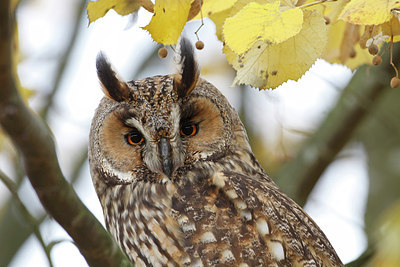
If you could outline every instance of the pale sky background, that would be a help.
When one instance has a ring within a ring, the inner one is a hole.
[[[95,57],[100,50],[104,51],[124,79],[132,79],[131,75],[155,45],[148,33],[139,27],[147,24],[151,17],[147,11],[140,11],[138,22],[129,28],[131,18],[118,16],[112,11],[103,18],[89,26],[87,20],[82,20],[77,44],[63,80],[49,124],[55,136],[59,158],[64,174],[68,176],[78,148],[87,143],[91,119],[102,95],[96,75],[95,64]],[[291,81],[272,91],[261,91],[251,88],[246,88],[246,98],[253,103],[247,111],[248,119],[259,128],[261,133],[265,134],[265,144],[272,147],[278,146],[277,141],[283,129],[294,129],[311,133],[335,103],[342,89],[351,77],[351,71],[343,66],[329,64],[322,60],[318,60],[308,73],[298,82]],[[363,146],[358,143],[351,143],[345,149],[346,157],[340,157],[328,168],[312,193],[305,209],[324,231],[344,263],[348,262],[358,257],[366,247],[366,237],[363,231],[363,218],[368,189],[368,177],[366,159]],[[40,107],[40,99],[50,88],[57,56],[65,47],[65,40],[69,38],[72,9],[77,1],[55,1],[36,0],[23,3],[17,14],[22,55],[24,59],[18,69],[23,86],[37,91],[37,96],[30,101],[33,107]],[[196,52],[200,65],[206,72],[203,76],[223,92],[235,107],[239,106],[238,89],[230,87],[234,72],[225,68],[214,74],[207,71],[209,66],[223,62],[222,45],[216,38],[214,25],[206,19],[204,28],[198,34],[205,44],[204,50]],[[40,227],[46,243],[58,240],[68,240],[55,246],[51,255],[56,266],[88,266],[64,230],[53,221],[48,220]],[[47,266],[47,260],[36,238],[32,236],[18,253],[10,266]],[[87,163],[76,189],[83,201],[102,223],[103,221],[102,210],[92,185]],[[29,183],[25,182],[19,193],[24,202],[34,214],[42,209],[40,204]],[[169,49],[169,56],[165,59],[159,59],[160,64],[169,67],[152,69],[146,76],[175,72],[173,61],[173,51]],[[191,22],[185,29],[185,35],[195,42],[194,33],[200,22]],[[0,158],[0,169],[7,173],[11,173],[3,154]],[[0,184],[0,203],[10,196],[4,186]],[[285,130],[283,134],[296,135],[292,138],[304,138],[298,134]]]

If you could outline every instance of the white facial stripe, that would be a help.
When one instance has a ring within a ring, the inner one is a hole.
[[[115,177],[124,182],[129,182],[133,181],[134,177],[133,178],[132,172],[124,172],[117,170],[105,159],[104,158],[102,162],[103,170],[103,171],[107,173],[111,176]]]

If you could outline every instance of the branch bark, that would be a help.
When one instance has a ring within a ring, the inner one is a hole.
[[[348,141],[352,138],[353,134],[381,96],[390,89],[389,84],[391,78],[394,74],[394,70],[389,63],[388,57],[386,57],[380,66],[364,66],[359,68],[348,85],[344,90],[336,105],[321,124],[316,132],[300,150],[296,158],[292,161],[282,166],[276,175],[279,184],[289,185],[282,189],[295,200],[299,205],[304,205],[309,195],[323,172]],[[398,56],[400,51],[397,48],[396,55]]]
[[[0,111],[0,124],[15,146],[21,153],[26,173],[40,200],[51,216],[67,231],[90,266],[127,266],[131,265],[116,243],[93,215],[80,200],[70,184],[65,179],[58,164],[53,139],[46,125],[25,106],[17,91],[17,87],[13,78],[11,54],[12,40],[14,29],[14,16],[10,9],[10,1],[0,1],[0,8]]]

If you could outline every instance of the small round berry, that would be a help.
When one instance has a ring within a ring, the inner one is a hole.
[[[380,56],[374,56],[372,60],[373,65],[377,65],[376,66],[381,64],[382,62],[382,57]]]
[[[167,57],[168,53],[168,50],[164,47],[163,47],[158,50],[158,54],[160,58],[164,58]]]
[[[368,48],[368,50],[371,55],[375,55],[377,54],[379,50],[377,45],[373,44],[371,44]]]
[[[198,41],[195,43],[196,49],[201,50],[204,48],[204,43],[203,42],[199,40],[200,41]]]
[[[393,88],[398,88],[396,87],[400,86],[400,79],[397,77],[393,77],[390,82],[390,86]]]
[[[330,18],[326,16],[324,16],[326,26],[327,24],[328,26],[331,22]]]

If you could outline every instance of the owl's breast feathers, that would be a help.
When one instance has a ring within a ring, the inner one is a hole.
[[[198,178],[182,180],[179,184],[138,183],[130,186],[121,186],[119,197],[124,196],[126,200],[105,212],[107,225],[130,258],[139,265],[180,265],[210,266],[227,264],[237,266],[343,266],[331,245],[324,234],[309,216],[293,201],[281,192],[265,173],[255,171],[251,177],[240,173],[236,169],[232,171],[222,168],[211,175],[204,175],[200,169],[194,169],[187,175]]]
[[[183,216],[185,223],[179,225],[184,233],[184,239],[189,246],[185,247],[189,255],[199,255],[203,260],[204,265],[230,264],[236,266],[268,266],[273,265],[284,266],[342,266],[341,262],[326,237],[310,217],[292,200],[278,190],[276,186],[260,174],[252,177],[235,172],[227,171],[221,171],[202,181],[197,181],[196,186],[189,182],[178,189],[172,201],[172,208],[177,216]]]

